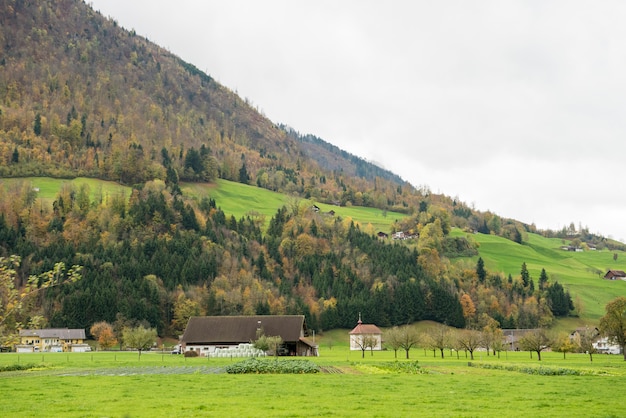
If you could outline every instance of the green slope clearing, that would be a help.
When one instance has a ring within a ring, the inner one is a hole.
[[[466,234],[455,228],[452,234],[465,236],[479,244],[479,254],[484,260],[486,269],[491,272],[499,272],[516,277],[520,276],[521,265],[525,262],[532,278],[537,283],[542,267],[548,274],[550,282],[558,281],[568,290],[573,298],[579,297],[583,303],[582,318],[569,321],[572,325],[576,324],[597,323],[600,317],[605,313],[604,309],[607,302],[618,296],[626,296],[626,281],[610,281],[602,278],[608,269],[626,270],[626,253],[606,250],[577,252],[565,251],[560,248],[565,243],[560,239],[552,239],[533,234],[528,234],[528,241],[521,244],[493,235],[475,234]],[[617,260],[613,259],[617,253]]]

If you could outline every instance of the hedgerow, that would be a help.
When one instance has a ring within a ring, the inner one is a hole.
[[[543,366],[538,367],[530,366],[509,365],[495,364],[489,364],[471,363],[471,362],[467,364],[471,367],[476,367],[488,369],[512,371],[534,375],[551,376],[581,376],[585,375],[598,374],[598,372],[594,371],[575,369],[547,367]]]
[[[0,372],[19,371],[21,371],[33,369],[37,367],[41,367],[34,364],[14,364],[10,365],[0,366]]]
[[[400,373],[415,374],[425,374],[428,372],[419,366],[418,361],[408,362],[400,362],[396,361],[394,362],[389,362],[376,365],[376,367],[394,372]]]

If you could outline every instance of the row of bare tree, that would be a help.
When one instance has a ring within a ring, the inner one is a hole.
[[[454,351],[459,359],[461,351],[465,353],[466,358],[474,359],[474,353],[479,350],[484,350],[487,354],[500,355],[501,351],[514,350],[519,350],[537,353],[537,358],[541,362],[541,353],[548,349],[565,354],[569,352],[588,353],[591,361],[596,350],[592,343],[599,336],[597,328],[586,328],[578,331],[573,334],[565,333],[552,333],[544,329],[529,330],[516,340],[505,338],[503,330],[497,327],[486,327],[482,330],[458,329],[439,324],[421,332],[412,325],[390,328],[384,334],[383,346],[394,351],[396,359],[398,350],[404,350],[407,360],[411,349],[420,347],[425,350],[432,350],[434,358],[439,351],[442,360],[445,356],[445,351],[449,350],[451,356]],[[364,355],[368,349],[373,354],[374,349],[377,345],[377,338],[368,335],[354,340]]]

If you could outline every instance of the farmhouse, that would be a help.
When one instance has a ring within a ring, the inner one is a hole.
[[[266,316],[217,316],[191,317],[181,339],[181,346],[184,351],[196,351],[203,356],[218,356],[229,350],[234,350],[241,347],[250,348],[250,343],[256,340],[260,335],[273,336],[281,336],[283,343],[279,355],[318,356],[317,346],[313,342],[306,338],[308,333],[303,315],[268,315]],[[249,355],[255,355],[253,351],[248,350]]]
[[[85,338],[85,329],[54,328],[52,329],[23,329],[19,331],[20,343],[17,347],[19,351],[23,352],[44,351],[76,351],[80,348],[86,349]]]
[[[608,337],[603,336],[597,338],[592,344],[598,353],[603,354],[622,354],[622,349],[620,345],[613,343],[615,342],[610,341]]]
[[[579,252],[583,252],[583,249],[579,247],[568,245],[570,246],[563,246],[562,245],[561,250],[566,251]]]
[[[619,270],[607,270],[609,271],[605,274],[604,279],[611,280],[626,280],[626,272]]]
[[[350,350],[362,350],[366,348],[373,350],[382,350],[382,332],[376,325],[370,324],[363,324],[360,317],[355,328],[349,333],[350,337]]]

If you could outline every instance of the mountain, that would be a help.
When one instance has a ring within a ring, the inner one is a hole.
[[[330,202],[341,202],[382,208],[415,206],[418,197],[402,179],[342,151],[287,132],[265,117],[234,93],[194,66],[132,31],[125,30],[78,0],[32,2],[6,0],[0,9],[0,117],[0,177],[46,175],[56,177],[94,177],[132,185],[155,179],[168,180],[212,181],[217,177]],[[365,201],[354,196],[367,190]],[[407,194],[398,193],[398,185],[407,189]]]
[[[378,178],[390,181],[401,186],[405,182],[401,177],[385,169],[347,152],[328,142],[314,135],[310,134],[303,135],[292,128],[282,125],[279,126],[290,136],[301,143],[304,154],[309,158],[316,161],[320,167],[334,172],[338,171],[352,177],[361,177],[372,181]]]

